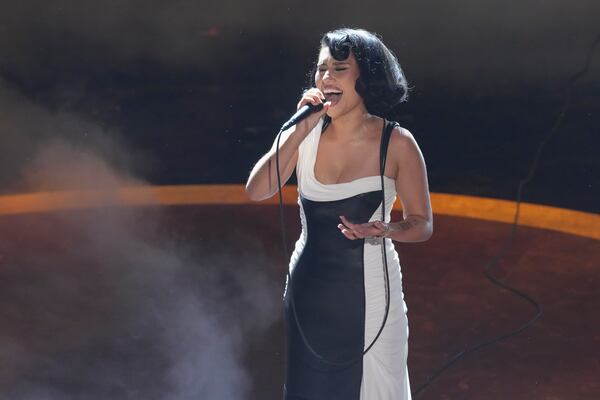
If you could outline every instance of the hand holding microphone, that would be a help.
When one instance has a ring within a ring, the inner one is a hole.
[[[331,102],[326,101],[324,94],[319,89],[313,88],[306,91],[299,102],[297,108],[297,112],[282,126],[282,130],[288,129],[292,126],[295,125],[309,133],[319,120],[327,111],[331,103]]]

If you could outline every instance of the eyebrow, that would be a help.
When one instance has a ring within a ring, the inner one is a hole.
[[[348,65],[351,64],[347,61],[335,61],[334,60],[333,65]],[[319,63],[318,66],[326,65],[327,63],[324,61],[323,61]]]

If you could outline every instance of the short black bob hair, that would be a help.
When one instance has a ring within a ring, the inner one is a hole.
[[[377,35],[362,29],[341,28],[328,32],[321,39],[321,47],[328,47],[333,58],[339,61],[347,59],[352,51],[355,57],[359,68],[359,77],[356,82],[356,91],[362,98],[369,113],[385,118],[390,116],[398,105],[408,99],[408,84],[397,58],[383,43]],[[317,67],[315,64],[308,81],[311,87],[315,87],[315,75]]]

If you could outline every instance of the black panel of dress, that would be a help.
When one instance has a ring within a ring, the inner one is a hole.
[[[366,223],[381,204],[382,194],[381,190],[362,193],[352,197],[335,201],[313,201],[300,196],[306,219],[306,243],[291,274],[284,302],[286,319],[287,353],[286,384],[284,390],[284,400],[359,400],[363,368],[361,354],[364,348],[365,315],[364,260],[364,239],[348,240],[337,227],[342,215],[356,223]],[[298,320],[308,342],[318,355],[327,361],[321,361],[307,347],[299,333],[289,299],[292,294]],[[343,363],[353,359],[359,360],[348,366],[340,367],[327,362]]]

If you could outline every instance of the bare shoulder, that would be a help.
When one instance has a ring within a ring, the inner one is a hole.
[[[418,145],[414,137],[408,129],[398,126],[393,129],[389,145],[392,153],[402,158],[418,155],[418,156],[422,156]]]

